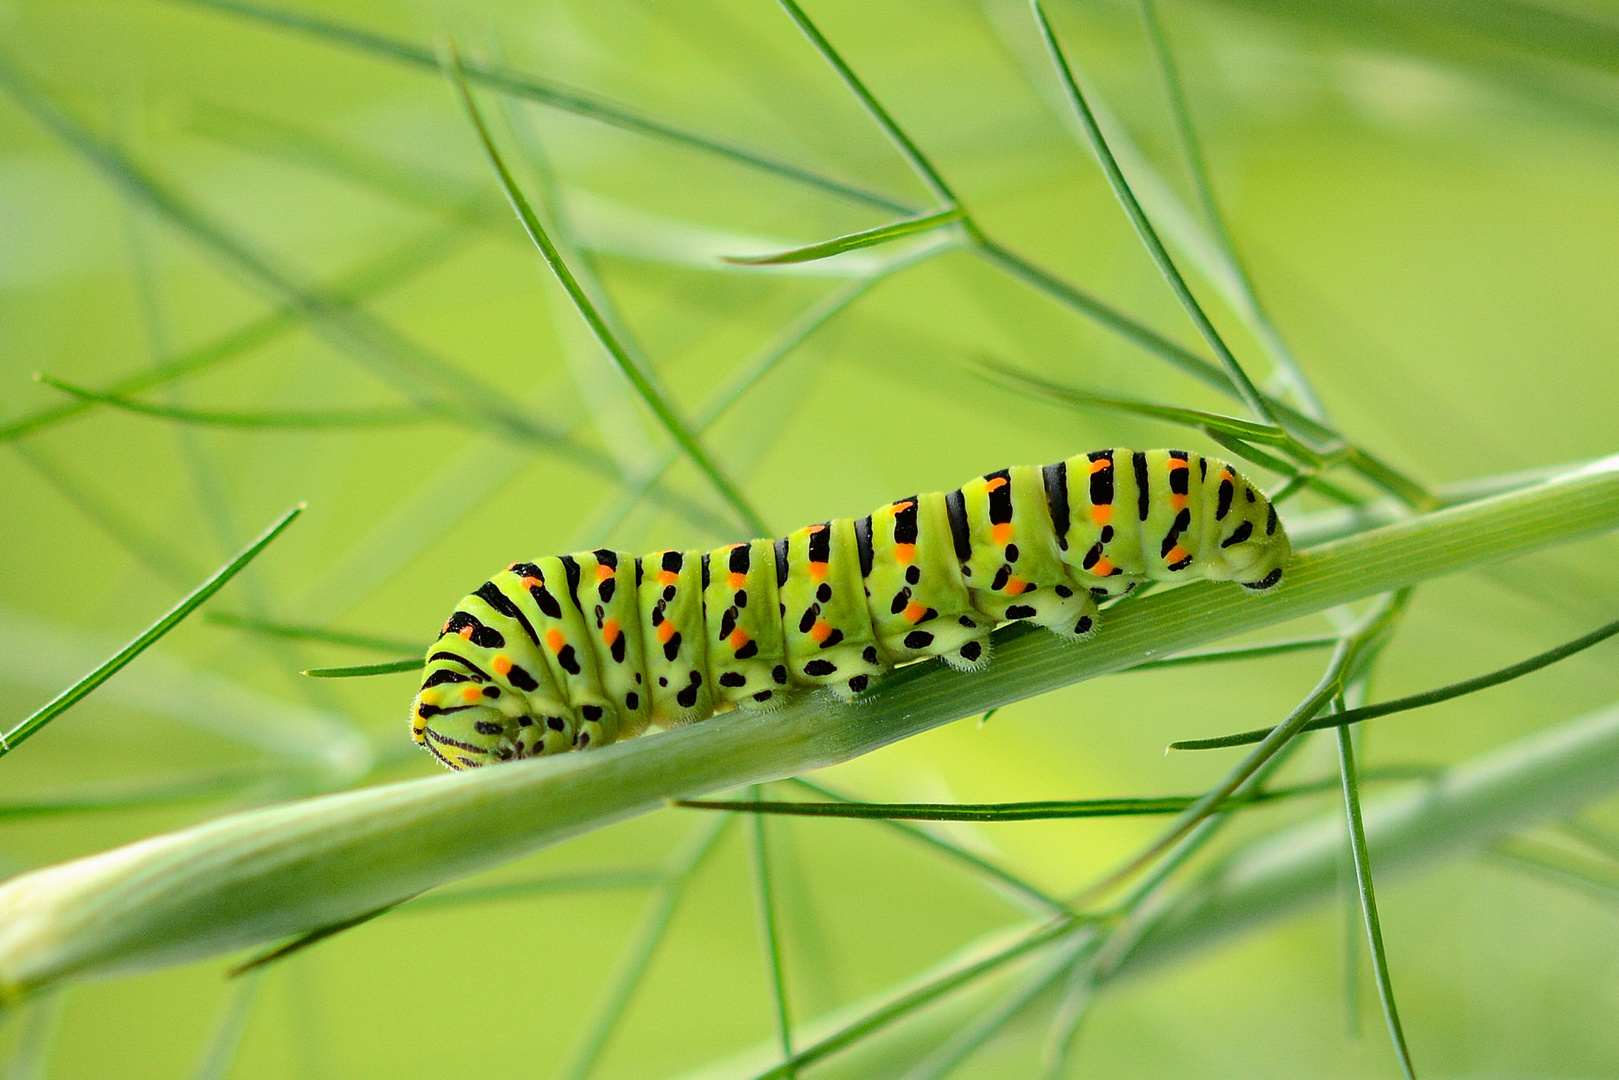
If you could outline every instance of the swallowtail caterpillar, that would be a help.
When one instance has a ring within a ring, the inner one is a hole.
[[[1098,600],[1123,594],[1144,580],[1227,579],[1257,592],[1277,586],[1292,550],[1267,497],[1228,463],[1184,451],[1113,448],[1076,456],[1051,466],[1015,466],[971,481],[956,490],[902,498],[859,520],[844,518],[805,527],[781,539],[748,541],[704,552],[669,550],[638,557],[606,549],[514,563],[459,603],[428,655],[424,680],[412,707],[412,737],[451,770],[607,744],[647,729],[695,722],[732,707],[769,710],[804,691],[827,686],[845,698],[861,693],[898,663],[935,655],[957,670],[975,670],[990,662],[990,632],[1003,621],[1028,620],[1074,642],[1095,632]]]

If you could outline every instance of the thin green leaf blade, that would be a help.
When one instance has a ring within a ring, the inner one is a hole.
[[[1384,1014],[1397,1057],[1407,1080],[1416,1080],[1394,995],[1375,896],[1370,858],[1361,808],[1351,732],[1345,727],[1338,727],[1337,740],[1345,808],[1362,913],[1373,960],[1373,969]]]
[[[891,242],[919,233],[947,227],[963,220],[964,215],[960,207],[952,207],[941,211],[915,216],[885,225],[844,235],[814,244],[771,254],[756,256],[727,256],[724,261],[739,265],[761,266],[794,264],[827,258],[847,252]]]
[[[400,660],[361,665],[311,668],[303,671],[303,675],[316,678],[340,678],[363,677],[421,670],[425,665],[425,660],[420,658],[409,658]]]
[[[306,505],[301,503],[286,512],[237,555],[109,659],[0,736],[0,757],[8,754],[50,722],[81,700],[176,626],[212,596],[255,558],[301,514]]]
[[[1484,690],[1535,672],[1601,643],[1619,633],[1619,619],[1586,634],[1516,663],[1489,673],[1393,700],[1338,712],[1307,724],[1303,730],[1337,728],[1450,700]],[[1170,743],[1169,750],[1205,750],[1252,744],[1261,740],[1275,729],[1263,728],[1208,739],[1186,740]]]
[[[524,229],[573,302],[575,307],[629,382],[672,437],[754,535],[767,535],[770,531],[733,482],[718,467],[681,418],[630,355],[572,273],[507,166],[472,95],[459,54],[450,45],[443,63],[445,75],[455,88],[504,191]]]

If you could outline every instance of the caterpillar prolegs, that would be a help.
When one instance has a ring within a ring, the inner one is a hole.
[[[980,477],[953,491],[906,497],[861,518],[824,521],[775,540],[754,540],[707,551],[664,551],[637,557],[606,549],[512,564],[459,603],[428,655],[424,681],[411,709],[413,738],[451,769],[609,744],[648,728],[690,723],[731,707],[770,709],[803,690],[826,686],[845,696],[858,695],[898,663],[933,655],[964,671],[989,662],[991,630],[1001,622],[1027,619],[1066,639],[1081,640],[1095,631],[1098,600],[1122,594],[1145,580],[1228,579],[1255,591],[1275,587],[1292,550],[1266,496],[1226,462],[1179,450],[1136,451],[1114,447],[1046,466],[1017,466]]]

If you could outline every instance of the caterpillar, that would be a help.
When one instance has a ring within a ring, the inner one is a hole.
[[[734,706],[768,711],[803,691],[826,686],[847,699],[859,695],[897,664],[934,655],[958,670],[977,670],[990,662],[990,631],[1004,621],[1027,620],[1075,642],[1095,633],[1099,600],[1123,594],[1145,580],[1227,579],[1259,592],[1278,585],[1292,548],[1268,499],[1232,465],[1186,451],[1110,449],[1078,455],[1050,466],[1016,466],[982,476],[953,491],[905,497],[859,519],[843,518],[811,525],[776,540],[758,539],[704,551],[666,550],[638,557],[605,548],[511,565],[459,602],[430,651],[410,720],[413,739],[451,770],[610,744],[649,727],[688,724]]]

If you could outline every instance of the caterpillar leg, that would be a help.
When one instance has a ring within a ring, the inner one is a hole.
[[[1098,609],[1095,598],[1087,588],[1063,582],[1047,586],[1025,586],[1016,594],[1010,596],[1003,592],[973,591],[974,604],[988,617],[1000,621],[1027,621],[1046,628],[1058,636],[1071,640],[1081,640],[1093,633],[1097,622]]]

